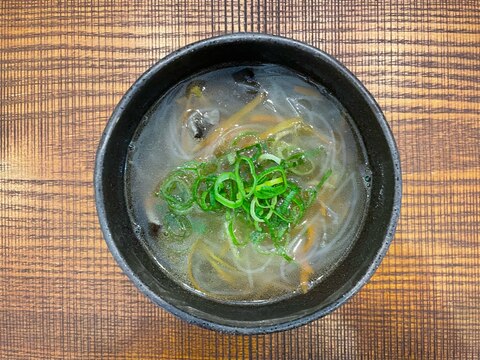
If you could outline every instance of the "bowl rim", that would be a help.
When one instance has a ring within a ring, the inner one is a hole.
[[[340,62],[327,53],[315,47],[294,39],[281,36],[248,32],[239,32],[207,38],[187,45],[169,54],[154,64],[138,78],[120,100],[109,119],[103,132],[97,149],[95,162],[94,177],[95,200],[97,213],[104,239],[113,257],[123,271],[139,290],[157,305],[183,320],[201,327],[226,333],[244,335],[264,334],[291,329],[304,325],[329,314],[353,297],[371,278],[385,256],[393,238],[400,214],[402,191],[402,179],[399,152],[391,130],[379,106],[374,98],[361,82]],[[288,46],[295,46],[303,51],[313,53],[324,61],[337,69],[347,81],[353,85],[367,103],[380,126],[391,154],[394,172],[394,187],[393,208],[382,245],[377,251],[375,256],[367,270],[354,286],[339,299],[329,305],[310,314],[274,325],[247,327],[233,326],[218,323],[198,317],[176,307],[159,296],[138,277],[129,265],[118,249],[108,226],[102,183],[103,164],[106,159],[106,148],[111,135],[120,119],[122,113],[143,83],[149,80],[164,67],[185,55],[206,46],[210,46],[220,43],[230,43],[238,41],[267,42],[273,41]]]

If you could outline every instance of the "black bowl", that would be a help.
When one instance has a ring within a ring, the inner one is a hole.
[[[105,240],[115,259],[135,285],[155,303],[188,322],[212,329],[229,333],[248,334],[267,333],[297,327],[324,316],[343,304],[365,284],[379,265],[391,242],[399,215],[401,199],[401,176],[399,156],[392,134],[380,109],[373,98],[358,80],[341,64],[326,53],[300,42],[285,38],[265,35],[240,33],[218,37],[198,42],[181,49],[164,58],[142,75],[121,100],[110,119],[101,139],[97,154],[94,180],[97,210]],[[265,305],[244,305],[220,303],[196,295],[175,283],[159,268],[139,241],[129,219],[124,188],[125,165],[129,144],[142,117],[167,90],[182,80],[205,69],[230,64],[245,64],[250,63],[274,63],[290,68],[324,86],[343,104],[355,122],[366,148],[373,178],[370,202],[365,221],[358,238],[349,253],[331,273],[308,293]]]

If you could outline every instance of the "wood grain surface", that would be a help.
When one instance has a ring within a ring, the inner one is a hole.
[[[480,154],[480,4],[476,1],[354,1],[235,0],[223,1],[55,1],[1,0],[0,5],[0,353],[1,359],[428,359],[480,359]],[[95,210],[92,181],[95,150],[106,121],[122,95],[141,73],[168,53],[188,43],[214,35],[238,31],[254,31],[279,34],[307,42],[334,55],[358,76],[379,102],[396,137],[401,154],[404,178],[403,209],[396,237],[382,265],[368,285],[347,304],[331,315],[296,330],[264,336],[229,336],[190,326],[155,306],[136,290],[114,261],[103,241]]]

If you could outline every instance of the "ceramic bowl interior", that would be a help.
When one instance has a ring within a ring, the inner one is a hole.
[[[115,259],[137,287],[155,303],[188,322],[219,331],[244,334],[266,333],[296,327],[326,315],[342,304],[361,288],[373,274],[386,252],[391,241],[399,214],[401,193],[401,177],[398,153],[393,137],[381,111],[372,97],[358,80],[341,64],[320,50],[289,39],[257,34],[235,34],[202,41],[186,47],[166,57],[142,75],[122,99],[108,122],[97,152],[95,180],[97,210],[106,242]],[[307,293],[266,305],[235,305],[216,302],[196,295],[180,286],[163,273],[146,251],[136,236],[129,219],[124,189],[125,163],[129,144],[142,117],[167,90],[182,80],[203,70],[228,65],[253,64],[272,63],[288,67],[324,86],[340,101],[350,114],[358,129],[366,148],[372,172],[372,183],[370,203],[364,224],[359,236],[349,253],[331,274]]]

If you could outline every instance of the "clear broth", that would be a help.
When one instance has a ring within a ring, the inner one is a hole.
[[[132,223],[140,239],[152,256],[170,277],[193,292],[218,301],[239,302],[256,302],[275,301],[308,290],[330,273],[349,251],[360,231],[369,199],[369,188],[372,180],[364,148],[350,116],[342,106],[326,89],[283,67],[268,64],[252,66],[228,67],[199,74],[178,84],[165,94],[145,116],[131,143],[127,164],[126,191]],[[321,146],[326,150],[311,181],[331,167],[332,175],[319,193],[316,204],[309,209],[301,226],[293,231],[286,247],[295,261],[289,262],[279,256],[261,254],[251,245],[241,248],[235,247],[226,235],[224,216],[194,208],[190,216],[194,230],[191,236],[180,241],[172,241],[161,235],[162,218],[165,214],[165,204],[153,195],[160,181],[173,169],[192,159],[208,158],[234,135],[246,130],[264,132],[284,120],[298,116],[315,129],[316,137],[296,136],[290,140],[307,148]],[[185,121],[186,115],[198,110],[209,117],[207,136],[222,126],[223,122],[257,96],[259,91],[266,92],[266,98],[237,125],[224,131],[209,146],[203,146],[202,141],[194,137],[200,134]],[[202,84],[204,100],[184,96],[192,84]],[[307,247],[308,234],[314,234],[316,240]],[[304,272],[307,267],[309,272],[307,281]],[[247,76],[239,77],[246,68]]]

